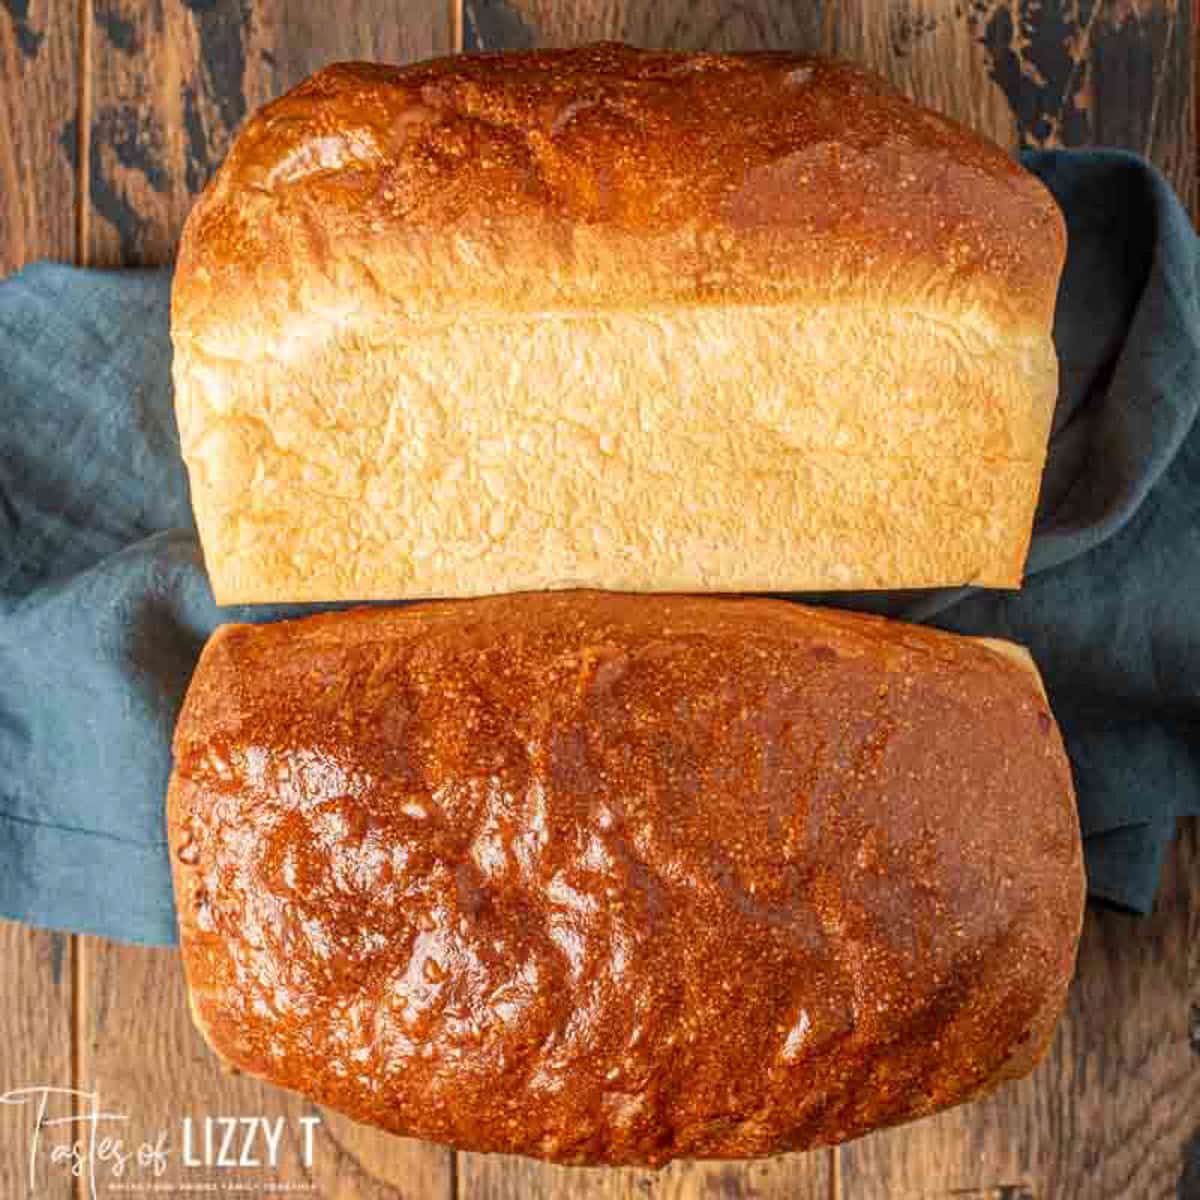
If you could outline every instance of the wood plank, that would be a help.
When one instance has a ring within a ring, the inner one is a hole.
[[[732,49],[786,45],[814,45],[820,30],[815,8],[773,3],[712,3],[647,5],[563,3],[558,0],[537,0],[511,5],[480,0],[465,0],[462,10],[463,48],[471,50],[515,49],[536,45],[567,45],[602,39],[617,39],[640,45],[698,49]],[[677,1163],[662,1171],[568,1169],[505,1156],[458,1155],[459,1195],[465,1200],[562,1200],[594,1197],[598,1200],[641,1200],[645,1197],[679,1200],[707,1196],[826,1200],[832,1192],[833,1153],[824,1151],[803,1155],[791,1155],[760,1163]]]
[[[1195,162],[1192,139],[1190,98],[1193,33],[1188,3],[1163,2],[1130,8],[1101,22],[1093,43],[1083,88],[1091,118],[1090,140],[1101,144],[1125,146],[1144,154],[1177,180],[1194,178]]]
[[[650,5],[628,0],[611,0],[601,5],[588,0],[463,0],[464,47],[468,49],[511,49],[526,46],[566,46],[599,40],[617,40],[640,46],[700,50],[749,50],[784,46],[815,51],[821,38],[821,6],[759,0],[676,0]]]
[[[39,257],[73,258],[75,251],[74,121],[78,102],[78,33],[72,7],[52,0],[4,0],[0,5],[0,277]]]
[[[830,1200],[832,1189],[832,1152],[821,1151],[806,1155],[791,1155],[755,1162],[674,1163],[658,1172],[629,1169],[588,1169],[553,1166],[510,1157],[462,1154],[458,1155],[458,1196],[463,1200],[698,1200],[702,1197],[719,1197],[723,1200]]]
[[[844,1195],[852,1200],[902,1200],[954,1195],[977,1200],[1125,1200],[1130,1197],[1196,1196],[1183,1187],[1188,1173],[1200,1184],[1200,966],[1200,824],[1188,821],[1171,858],[1154,915],[1143,920],[1095,907],[1089,909],[1069,1005],[1048,1059],[1027,1079],[1008,1086],[991,1098],[904,1128],[878,1133],[840,1150]]]
[[[1187,204],[1193,201],[1196,183],[1196,138],[1192,66],[1195,30],[1187,0],[1152,0],[1137,4],[1059,0],[1034,6],[1019,0],[893,0],[887,5],[855,0],[840,7],[829,50],[870,63],[918,100],[953,116],[1007,146],[1036,147],[1103,145],[1130,149],[1147,157],[1165,172]]]
[[[149,6],[134,0],[93,0],[89,14],[91,115],[88,125],[85,253],[91,263],[131,265],[169,262],[185,215],[247,114],[329,60],[359,57],[403,60],[449,49],[450,6],[398,17],[392,5],[364,0],[332,7],[312,0],[265,0],[261,3],[196,0]],[[228,1184],[232,1178],[307,1189],[299,1194],[348,1200],[402,1196],[435,1200],[453,1193],[453,1157],[442,1149],[370,1131],[271,1086],[223,1072],[191,1024],[178,954],[82,939],[80,1077],[101,1091],[106,1106],[130,1114],[130,1125],[150,1141],[164,1130],[173,1152],[161,1182]],[[240,1171],[186,1166],[182,1158],[184,1117],[261,1116],[286,1122],[278,1165]],[[309,1161],[302,1118],[319,1117]]]
[[[88,142],[87,250],[90,263],[111,265],[158,264],[171,261],[182,224],[197,193],[222,159],[238,126],[250,112],[331,60],[357,58],[404,61],[446,51],[450,46],[450,4],[412,6],[401,16],[384,0],[355,0],[333,6],[313,0],[193,0],[148,6],[139,0],[89,0],[90,85],[92,104]]]
[[[61,1139],[45,1133],[32,1162],[33,1138],[43,1096],[30,1093],[28,1089],[72,1087],[72,977],[71,938],[64,934],[40,932],[6,921],[0,923],[0,1097],[8,1097],[0,1106],[0,1196],[71,1200],[74,1190],[70,1172],[49,1162],[49,1149]],[[71,1101],[56,1097],[49,1099],[44,1115],[51,1119],[70,1115],[77,1110]]]
[[[538,45],[567,45],[602,39],[617,39],[639,45],[718,50],[760,48],[783,45],[817,48],[821,30],[816,7],[759,0],[749,3],[593,4],[586,1],[536,0],[509,5],[482,0],[465,0],[461,13],[464,49],[512,49]],[[704,1196],[826,1200],[832,1192],[833,1152],[821,1151],[806,1155],[791,1155],[760,1163],[677,1163],[660,1172],[564,1168],[503,1156],[458,1155],[459,1194],[466,1200],[571,1200],[594,1197],[599,1200],[656,1198],[682,1200]]]
[[[59,129],[70,126],[78,101],[78,31],[72,7],[49,0],[5,0],[0,5],[0,277],[42,257],[70,261],[77,255],[73,143],[59,143]],[[32,929],[0,920],[0,1096],[28,1088],[72,1086],[73,941],[69,936]],[[47,1162],[45,1141],[34,1163],[29,1162],[37,1096],[19,1104],[14,1096],[0,1107],[0,1196],[68,1199],[75,1192],[69,1173]],[[75,1105],[55,1098],[45,1115],[71,1115]]]
[[[1193,57],[1195,29],[1189,0],[1147,0],[1141,3],[1053,3],[1034,6],[1014,0],[989,0],[972,4],[969,19],[987,51],[989,76],[1002,88],[1017,118],[1023,146],[1080,146],[1095,144],[1126,148],[1148,157],[1170,178],[1186,203],[1193,203],[1196,181],[1196,131],[1193,119]]]

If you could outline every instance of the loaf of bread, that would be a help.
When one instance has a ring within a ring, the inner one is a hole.
[[[401,69],[367,64],[330,66],[250,119],[186,224],[173,289],[174,371],[179,428],[207,565],[218,602],[410,598],[582,586],[638,591],[762,591],[1020,583],[1058,382],[1050,328],[1066,236],[1050,194],[1004,152],[854,66],[777,54],[683,54],[600,47],[449,58]]]
[[[1067,760],[1032,663],[1016,648],[781,601],[557,593],[352,611],[263,626],[223,626],[206,646],[178,724],[169,801],[169,838],[189,991],[199,1028],[227,1062],[378,1126],[471,1149],[516,1152],[568,1162],[660,1164],[678,1156],[748,1157],[836,1142],[971,1098],[1031,1069],[1048,1044],[1072,971],[1084,897],[1080,839]]]

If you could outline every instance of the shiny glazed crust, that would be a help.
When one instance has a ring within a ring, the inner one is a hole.
[[[187,223],[172,297],[177,415],[207,564],[219,602],[391,598],[590,585],[629,590],[772,590],[1020,583],[1057,384],[1050,325],[1065,243],[1063,221],[1046,190],[997,147],[908,101],[861,68],[781,54],[691,56],[602,45],[573,50],[455,57],[404,68],[351,63],[328,68],[251,118]]]
[[[1067,759],[1031,663],[1017,652],[875,618],[771,601],[556,593],[356,611],[255,627],[223,626],[207,644],[177,727],[168,826],[185,964],[196,1019],[212,1047],[234,1065],[396,1133],[571,1162],[660,1164],[678,1156],[747,1157],[840,1141],[971,1098],[1031,1069],[1049,1042],[1072,972],[1084,900],[1081,848]]]

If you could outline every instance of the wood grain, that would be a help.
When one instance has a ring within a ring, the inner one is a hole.
[[[658,1172],[623,1169],[586,1169],[552,1166],[504,1156],[458,1155],[458,1196],[463,1200],[710,1200],[831,1200],[833,1154],[822,1151],[806,1155],[790,1155],[760,1162],[676,1163]]]
[[[172,1156],[159,1183],[195,1190],[202,1184],[228,1185],[232,1179],[299,1189],[290,1193],[331,1200],[382,1200],[403,1197],[419,1200],[449,1200],[453,1193],[451,1154],[423,1143],[389,1137],[319,1109],[304,1099],[249,1078],[224,1071],[190,1021],[180,960],[176,951],[139,949],[83,937],[80,1076],[86,1087],[99,1091],[106,1108],[129,1114],[130,1137],[155,1141],[164,1130]],[[279,1164],[235,1172],[215,1166],[188,1167],[183,1158],[183,1119],[189,1116],[199,1121],[220,1115],[285,1120]],[[305,1140],[301,1117],[317,1116],[311,1162],[305,1162]]]
[[[72,258],[75,252],[74,122],[78,103],[78,35],[72,7],[57,0],[0,0],[0,277],[37,258],[48,256]]]
[[[671,0],[663,3],[643,4],[626,0],[511,0],[463,0],[464,43],[466,49],[508,49],[531,45],[566,46],[599,40],[618,40],[641,46],[683,49],[734,50],[785,47],[816,50],[821,36],[821,4],[781,3],[770,0]]]
[[[237,128],[249,113],[329,61],[353,57],[403,61],[449,50],[450,4],[408,6],[401,16],[385,0],[352,0],[335,6],[315,0],[180,0],[89,0],[85,39],[88,46],[90,113],[86,159],[87,193],[86,248],[90,263],[111,265],[160,264],[171,260],[182,224],[196,195],[223,157]]]
[[[51,0],[0,0],[0,277],[42,257],[71,261],[77,250],[73,147],[59,144],[59,130],[70,127],[78,102],[78,30],[71,7]],[[37,1086],[72,1087],[73,940],[66,935],[35,930],[0,920],[0,1094]],[[74,1192],[70,1176],[38,1157],[32,1189],[29,1168],[32,1108],[13,1104],[0,1105],[0,1198],[36,1196],[53,1200],[68,1200]],[[46,1116],[72,1114],[75,1106],[56,1102]]]
[[[1197,51],[1197,25],[1192,22],[1187,0],[1179,0],[1128,14],[1119,24],[1113,22],[1097,44],[1091,76],[1093,118],[1090,141],[1132,148],[1151,160],[1171,179],[1184,202],[1195,212],[1198,198],[1197,151],[1193,111],[1196,101],[1193,67]]]
[[[72,979],[71,938],[62,934],[35,931],[6,921],[0,924],[0,1095],[35,1087],[70,1088],[72,1081]],[[31,1096],[25,1103],[0,1104],[0,1197],[37,1197],[41,1200],[68,1200],[74,1193],[69,1173],[48,1163],[44,1145],[31,1174],[30,1152],[38,1101]],[[68,1116],[74,1111],[74,1105],[57,1100],[45,1111],[48,1117]]]
[[[1145,920],[1094,907],[1089,909],[1070,1001],[1050,1055],[1034,1075],[983,1101],[905,1128],[876,1134],[840,1150],[844,1195],[855,1200],[914,1200],[953,1195],[978,1200],[1116,1200],[1189,1197],[1182,1185],[1190,1163],[1200,1152],[1200,1044],[1193,1036],[1194,1013],[1200,1013],[1200,824],[1186,822],[1167,869],[1155,913]]]
[[[1196,139],[1192,66],[1196,36],[1189,0],[1055,0],[971,0],[967,19],[986,50],[989,77],[1002,89],[1016,117],[1022,146],[1078,146],[1096,144],[1128,148],[1151,159],[1169,177],[1187,205],[1194,203],[1196,182]]]

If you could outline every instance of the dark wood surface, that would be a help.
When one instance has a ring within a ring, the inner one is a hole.
[[[28,4],[0,3],[0,276],[33,259],[47,257],[70,262],[77,258],[75,174],[59,142],[78,108],[79,64],[78,24],[69,8],[49,0]],[[74,1074],[74,938],[0,922],[0,1092],[56,1080],[68,1085]],[[0,1107],[0,1197],[26,1196],[29,1113]],[[68,1176],[40,1177],[38,1195],[51,1200],[70,1200],[74,1192]]]
[[[526,0],[423,4],[354,0],[0,0],[0,275],[40,256],[112,266],[168,262],[187,210],[247,113],[331,58],[362,57],[401,61],[461,47],[501,48],[615,37],[643,44],[733,49],[781,46],[850,56],[881,70],[912,95],[1010,146],[1116,144],[1150,156],[1197,211],[1197,0],[858,0],[807,4],[772,0]],[[1089,910],[1071,1001],[1049,1057],[1033,1076],[980,1103],[842,1148],[755,1164],[679,1164],[663,1172],[565,1170],[506,1158],[461,1155],[375,1133],[325,1113],[311,1169],[289,1143],[276,1178],[337,1200],[487,1198],[495,1200],[739,1197],[880,1200],[953,1196],[992,1200],[1200,1198],[1200,837],[1193,822],[1174,850],[1156,913],[1143,922],[1109,911]],[[37,1081],[100,1087],[106,1102],[135,1113],[148,1129],[187,1112],[300,1116],[313,1110],[301,1099],[222,1072],[191,1027],[176,955],[0,925],[0,1090]],[[24,1127],[0,1108],[0,1198],[26,1196]],[[37,1196],[84,1197],[83,1182],[40,1178]]]

